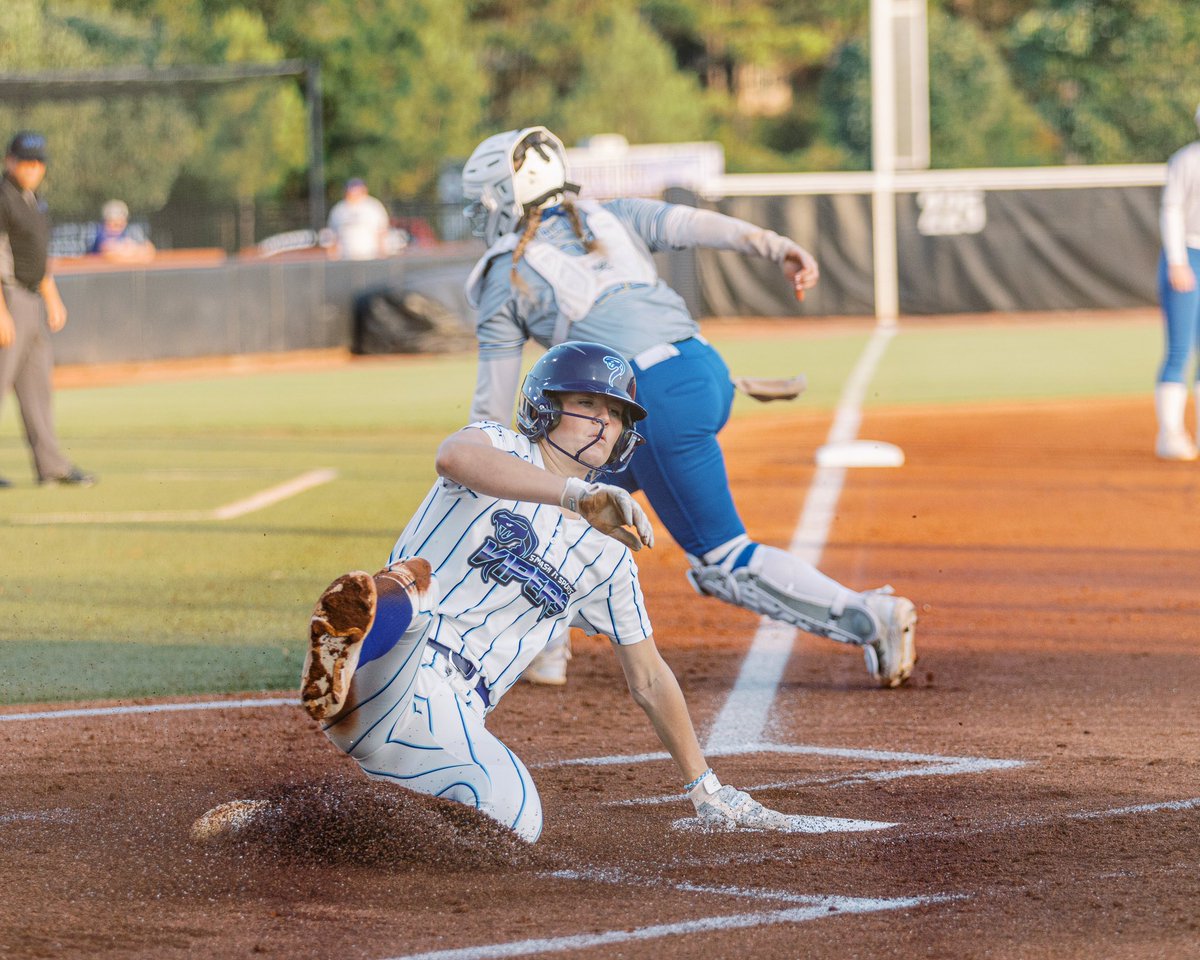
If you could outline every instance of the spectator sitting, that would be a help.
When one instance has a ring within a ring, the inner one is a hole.
[[[359,178],[352,178],[347,182],[343,199],[334,205],[329,215],[328,226],[332,236],[331,256],[345,260],[364,260],[377,259],[395,252],[388,247],[389,216],[383,204],[369,193],[365,182]]]
[[[140,227],[130,224],[128,207],[123,201],[114,199],[105,203],[102,209],[102,222],[96,236],[88,250],[89,254],[98,254],[110,260],[123,263],[144,263],[154,258],[156,248],[146,237]]]

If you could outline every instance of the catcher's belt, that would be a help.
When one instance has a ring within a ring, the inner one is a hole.
[[[697,333],[682,340],[666,343],[657,344],[644,350],[632,358],[632,362],[639,370],[644,371],[663,361],[679,355],[680,351],[675,344],[694,339],[708,346],[708,341],[701,335]]]

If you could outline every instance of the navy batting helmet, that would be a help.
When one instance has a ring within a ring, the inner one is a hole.
[[[517,415],[517,427],[522,434],[535,441],[545,438],[561,422],[562,410],[558,395],[565,393],[601,394],[621,400],[624,412],[622,432],[604,468],[615,473],[626,469],[637,445],[645,441],[633,428],[633,424],[645,418],[648,412],[636,401],[636,381],[631,364],[617,351],[599,343],[580,341],[567,341],[553,347],[535,363],[525,378]]]

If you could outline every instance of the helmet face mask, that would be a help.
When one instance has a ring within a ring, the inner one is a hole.
[[[469,202],[463,212],[471,224],[472,232],[492,245],[502,236],[516,230],[526,214],[573,187],[566,179],[566,155],[561,141],[545,127],[535,126],[496,134],[479,144],[465,164],[463,172],[463,194]]]
[[[588,481],[603,471],[618,473],[626,469],[637,446],[645,440],[634,428],[634,424],[646,416],[646,411],[636,400],[636,381],[631,366],[619,353],[601,344],[579,341],[568,341],[552,348],[536,363],[524,380],[517,418],[518,431],[536,442],[544,439],[572,459],[589,468]],[[582,454],[599,440],[594,440],[573,452],[558,446],[548,435],[559,426],[562,416],[573,416],[591,420],[587,415],[563,412],[560,394],[575,393],[612,397],[623,404],[623,421],[620,433],[603,467],[595,467],[581,459]]]

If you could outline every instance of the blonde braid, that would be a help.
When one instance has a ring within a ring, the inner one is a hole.
[[[582,241],[587,252],[602,251],[602,246],[594,236],[590,237],[585,235],[580,214],[572,201],[568,198],[564,197],[562,204],[571,225],[577,237]]]
[[[517,264],[523,256],[525,250],[536,234],[541,222],[541,210],[528,213],[525,229],[513,253],[513,264],[510,275],[511,284],[521,293],[528,293],[528,286],[517,270]]]

